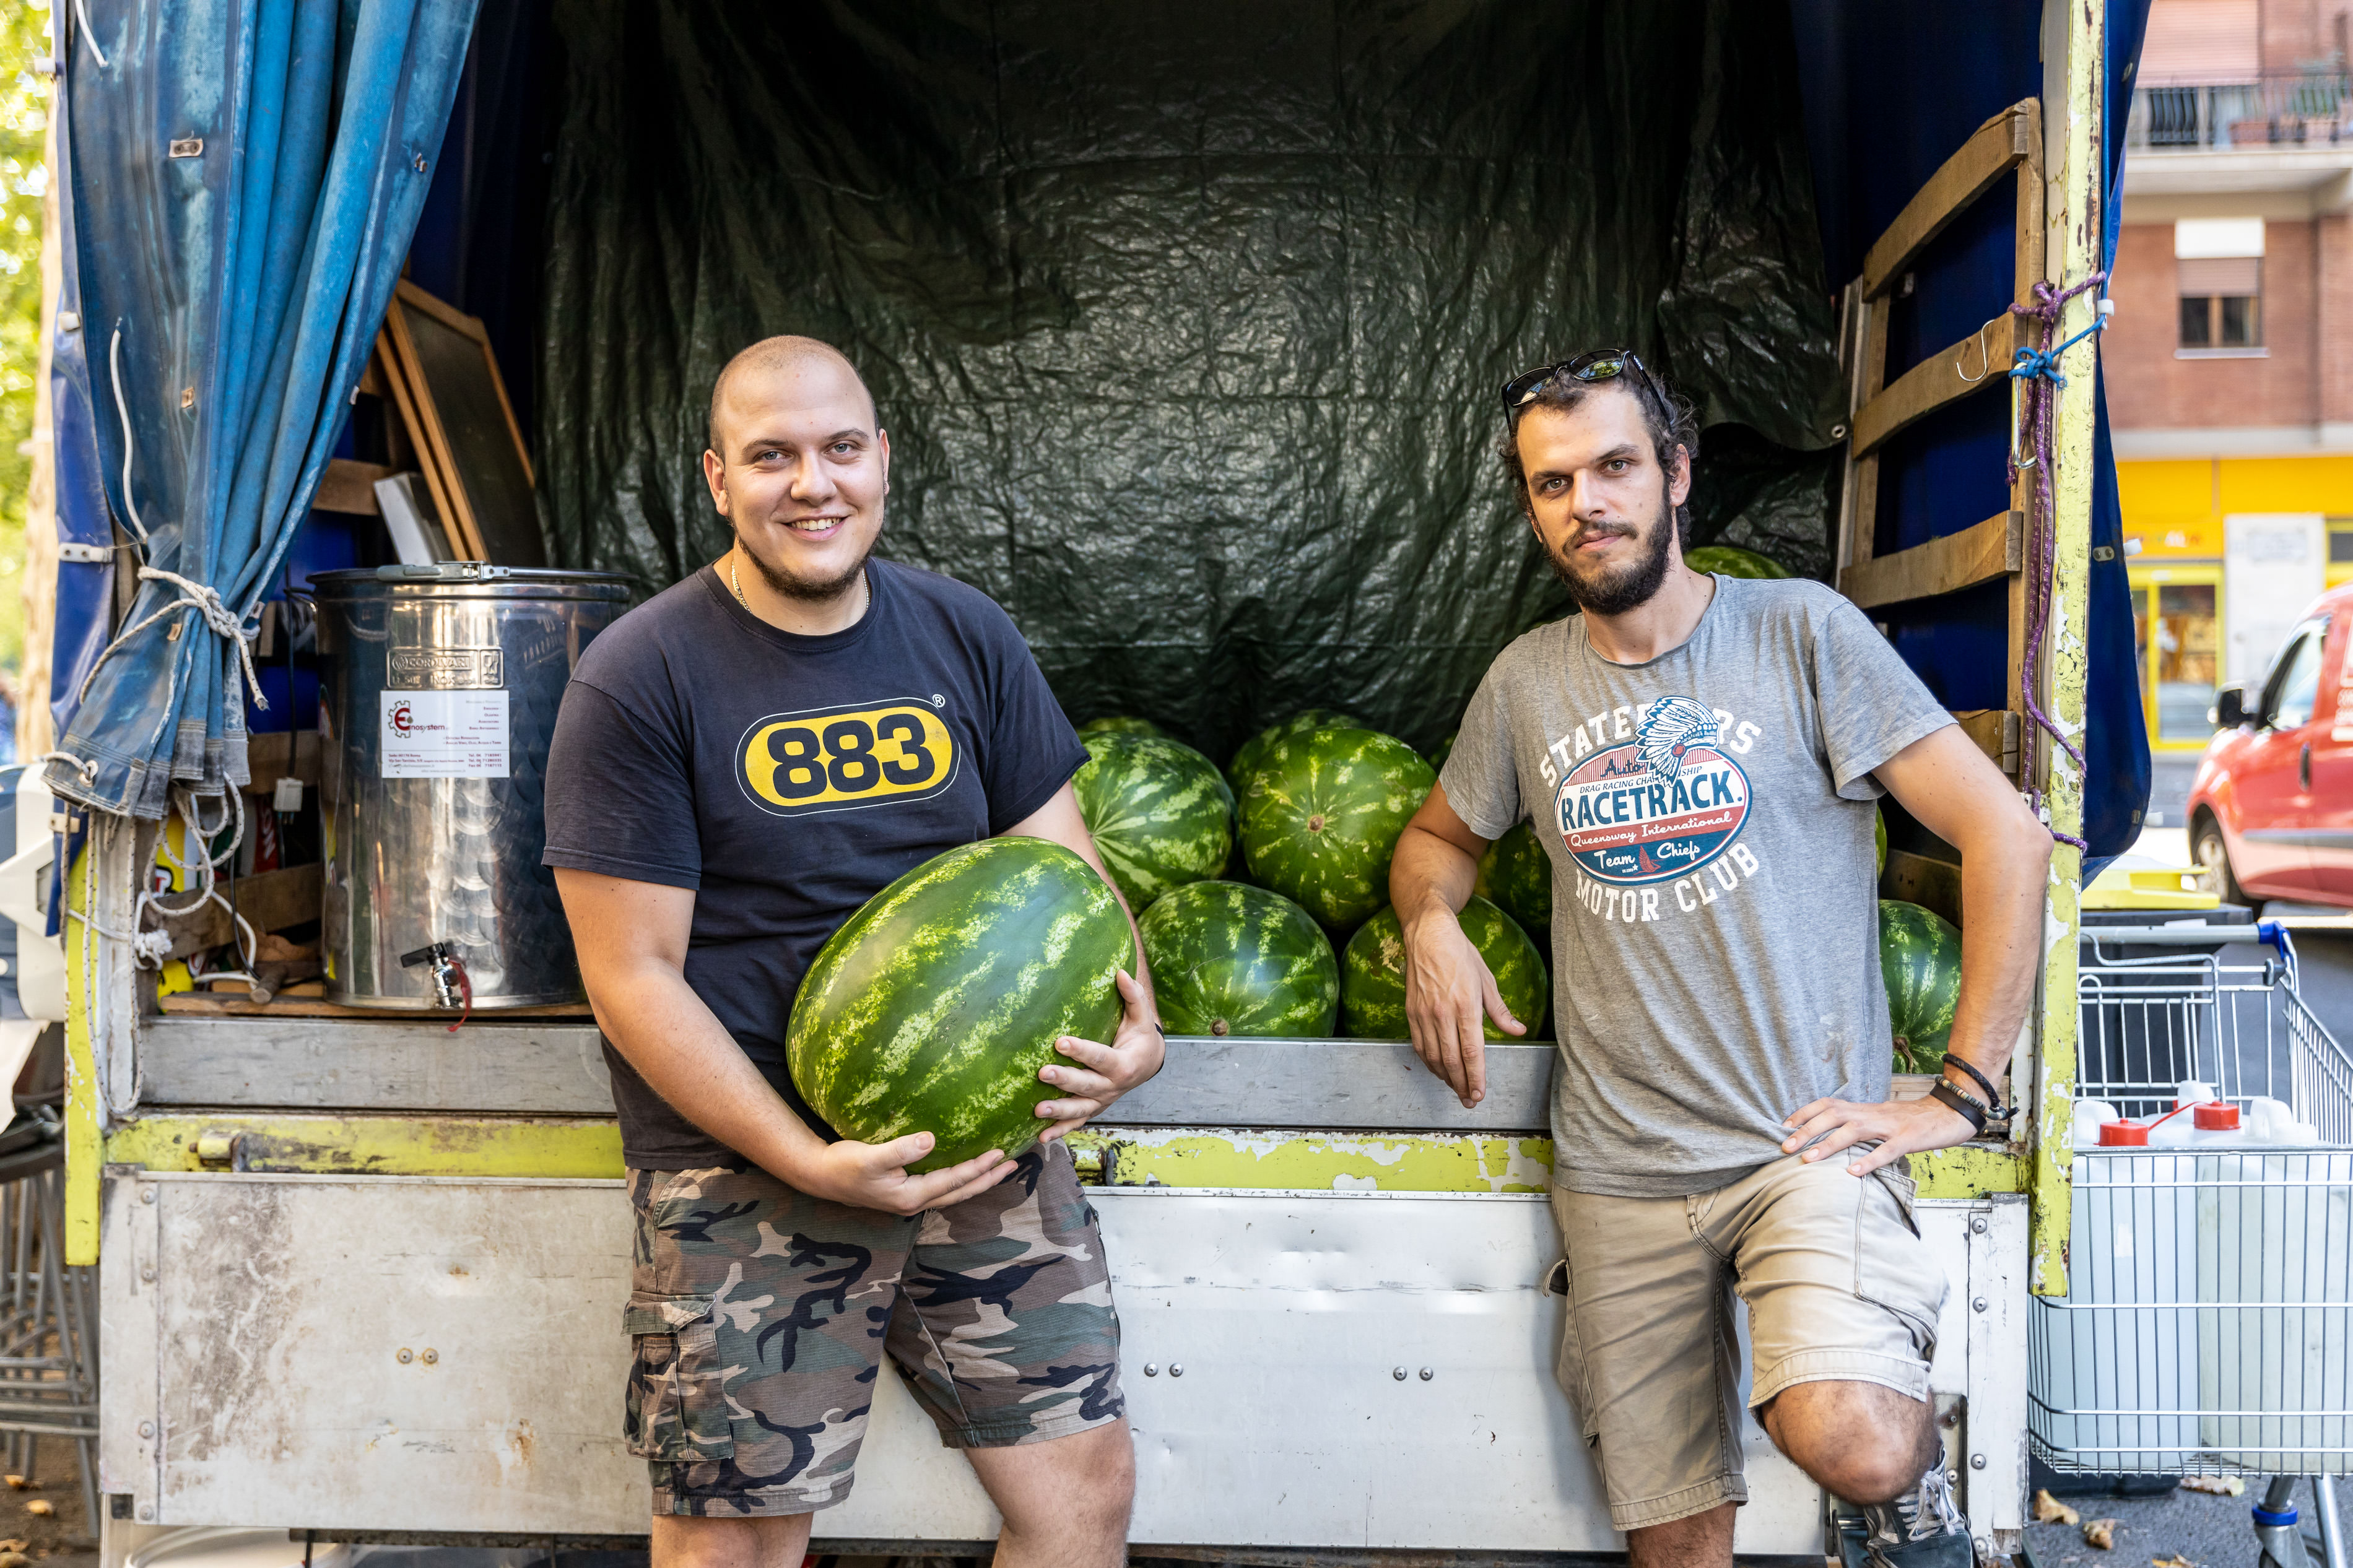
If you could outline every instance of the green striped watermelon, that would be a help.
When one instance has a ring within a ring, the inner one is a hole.
[[[1539,933],[1548,932],[1552,910],[1553,867],[1531,824],[1523,821],[1492,844],[1479,863],[1474,889],[1479,896],[1493,900],[1542,944]]]
[[[1409,1037],[1406,1011],[1402,926],[1393,907],[1386,907],[1356,931],[1343,954],[1341,986],[1345,1031],[1355,1037],[1402,1040]],[[1482,1019],[1487,1040],[1539,1038],[1548,1008],[1550,987],[1546,963],[1527,934],[1491,900],[1473,895],[1458,916],[1461,925],[1495,977],[1498,991],[1512,1016],[1527,1026],[1525,1036],[1512,1037],[1498,1029],[1491,1018]]]
[[[1333,1033],[1339,994],[1339,970],[1328,939],[1304,910],[1276,893],[1229,881],[1216,880],[1189,883],[1159,899],[1138,924],[1163,1023],[1172,1034],[1219,1037],[1328,1037]]]
[[[1880,875],[1884,873],[1887,850],[1887,836],[1883,810],[1874,809],[1874,830],[1876,862],[1876,870]]]
[[[956,847],[913,869],[870,900],[820,949],[794,1001],[786,1037],[791,1079],[816,1112],[843,1135],[874,1143],[927,1130],[938,1140],[931,1155],[909,1167],[920,1173],[950,1165],[995,1148],[1015,1155],[1030,1145],[1046,1124],[1033,1108],[1060,1092],[1037,1078],[1062,1035],[1108,1042],[1124,1014],[1114,973],[1137,963],[1128,921],[1113,891],[1080,856],[1044,838],[999,836]]]
[[[1961,939],[1958,930],[1940,916],[1918,904],[1883,899],[1879,901],[1880,963],[1888,998],[1896,1071],[1932,1073],[1939,1071],[1954,1019],[1960,984]]]
[[[1363,728],[1316,729],[1279,738],[1265,750],[1241,790],[1240,837],[1251,879],[1299,903],[1329,928],[1344,930],[1364,920],[1387,901],[1388,867],[1402,830],[1436,783],[1427,762],[1400,741]]]
[[[1092,719],[1079,726],[1077,731],[1082,738],[1096,733],[1123,733],[1172,739],[1167,731],[1148,719],[1130,716],[1107,716]]]
[[[1247,776],[1254,772],[1265,751],[1279,740],[1293,734],[1305,733],[1320,728],[1365,728],[1362,721],[1347,715],[1327,710],[1309,709],[1271,726],[1248,740],[1238,749],[1225,773],[1238,797],[1242,792]]]
[[[1730,577],[1754,579],[1783,579],[1792,576],[1788,569],[1770,558],[1736,546],[1709,545],[1684,552],[1684,563],[1695,572],[1720,574]]]
[[[1083,738],[1091,760],[1072,778],[1077,801],[1097,848],[1133,911],[1140,916],[1154,901],[1175,887],[1220,874],[1232,850],[1232,795],[1223,777],[1207,757],[1171,739],[1099,731]]]

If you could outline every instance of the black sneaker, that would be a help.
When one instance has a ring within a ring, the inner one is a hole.
[[[1891,1502],[1841,1511],[1838,1535],[1843,1568],[1975,1568],[1975,1551],[1967,1519],[1953,1499],[1947,1474],[1940,1464],[1925,1475],[1919,1486]]]

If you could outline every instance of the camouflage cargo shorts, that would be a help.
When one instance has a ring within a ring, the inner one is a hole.
[[[997,1186],[951,1208],[908,1218],[807,1197],[759,1168],[629,1172],[629,1192],[638,1219],[626,1330],[636,1342],[624,1423],[629,1451],[649,1460],[655,1513],[730,1516],[804,1512],[839,1502],[849,1495],[882,1353],[888,1352],[950,1447],[1007,1447],[1067,1436],[1119,1419],[1124,1409],[1118,1379],[1119,1330],[1095,1214],[1060,1142],[1028,1152]]]

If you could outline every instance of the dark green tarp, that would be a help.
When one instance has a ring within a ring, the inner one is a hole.
[[[1445,733],[1497,648],[1567,602],[1508,500],[1493,451],[1504,375],[1590,346],[1630,344],[1682,386],[1707,426],[1694,529],[1820,571],[1840,388],[1784,7],[1736,1],[1672,4],[1018,0],[787,5],[557,0],[562,122],[551,186],[539,443],[553,549],[565,563],[621,571],[658,589],[726,548],[696,467],[710,382],[733,351],[766,333],[802,331],[841,345],[873,385],[895,452],[884,552],[978,584],[1013,614],[1074,719],[1119,710],[1154,717],[1221,757],[1256,724],[1305,704],[1345,707],[1420,745]]]

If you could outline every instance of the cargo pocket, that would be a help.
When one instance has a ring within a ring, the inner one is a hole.
[[[1589,1448],[1598,1443],[1599,1426],[1590,1393],[1577,1325],[1571,1272],[1566,1257],[1556,1261],[1543,1280],[1542,1293],[1561,1299],[1563,1313],[1562,1335],[1556,1367],[1556,1380],[1577,1413],[1584,1440]]]
[[[725,1459],[734,1454],[732,1424],[722,1379],[712,1297],[664,1295],[643,1291],[631,1294],[625,1314],[625,1331],[633,1337],[635,1352],[626,1401],[625,1436],[630,1454],[668,1463]]]
[[[1855,1295],[1895,1313],[1910,1331],[1916,1351],[1924,1360],[1933,1356],[1947,1282],[1944,1269],[1920,1236],[1915,1217],[1916,1185],[1908,1175],[1890,1165],[1873,1171],[1877,1187],[1859,1182],[1855,1226]]]

